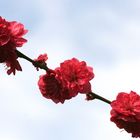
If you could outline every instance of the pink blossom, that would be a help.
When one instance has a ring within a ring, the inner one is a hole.
[[[64,62],[60,64],[60,68],[57,68],[57,69],[61,74],[63,83],[64,83],[67,88],[76,94],[79,92],[82,93],[87,93],[91,91],[91,86],[89,82],[92,78],[93,80],[94,75],[92,67],[87,66],[85,61],[81,61],[81,62],[77,59],[76,58],[72,58],[72,59],[64,61]]]
[[[28,32],[24,29],[24,25],[15,21],[9,22],[4,19],[1,16],[0,19],[0,63],[6,63],[6,66],[9,68],[7,72],[9,74],[13,73],[14,75],[16,70],[20,71],[22,70],[20,65],[17,59],[18,57],[15,51],[17,47],[21,47],[27,40],[21,37]]]
[[[122,92],[118,94],[117,98],[111,104],[112,109],[111,112],[111,121],[115,123],[120,129],[125,129],[128,133],[132,133],[132,137],[140,137],[140,96],[135,92],[131,91],[130,93],[126,93]]]

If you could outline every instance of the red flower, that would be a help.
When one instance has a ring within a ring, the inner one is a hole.
[[[52,99],[55,103],[60,103],[58,102],[64,103],[65,100],[68,99],[72,98],[72,96],[73,95],[69,94],[68,88],[67,90],[64,86],[63,88],[63,85],[56,72],[52,70],[50,70],[44,75],[40,76],[40,78],[38,82],[38,85],[41,92],[44,97],[48,99]]]
[[[34,60],[34,61],[39,63],[40,64],[44,66],[47,66],[46,61],[48,58],[47,54],[43,54],[39,55],[37,59]],[[37,71],[39,70],[38,66],[36,66],[36,63],[32,64],[36,67]]]
[[[91,91],[91,86],[89,82],[94,76],[93,70],[92,68],[87,66],[86,63],[87,62],[81,61],[81,62],[77,59],[75,58],[70,59],[72,60],[67,60],[60,64],[60,68],[55,69],[60,72],[58,73],[61,73],[63,84],[69,89],[71,93],[75,93],[75,95],[79,93],[77,92],[83,93],[87,93]]]
[[[60,64],[60,67],[59,67],[54,70],[50,70],[44,75],[40,76],[39,83],[38,81],[39,88],[43,96],[49,99],[51,99],[56,103],[60,102],[63,103],[66,99],[70,99],[78,94],[78,92],[85,93],[87,93],[91,91],[91,86],[89,82],[94,76],[93,72],[91,67],[86,66],[86,64],[84,61],[80,62],[76,58],[72,58],[74,59],[64,61],[64,62]]]
[[[115,123],[120,129],[125,129],[128,133],[132,133],[132,137],[140,137],[140,96],[136,93],[132,91],[129,94],[127,93],[122,92],[118,94],[117,98],[111,104],[112,109],[111,112],[111,121]]]
[[[15,51],[16,49],[16,47],[21,47],[27,40],[21,37],[28,32],[25,30],[23,24],[19,23],[18,23],[15,21],[9,22],[4,19],[1,16],[0,18],[0,63],[6,63],[7,67],[9,67],[9,70],[6,72],[9,74],[13,73],[14,75],[16,70],[22,71],[20,70],[22,70],[20,65],[18,61],[17,60],[18,57]]]
[[[37,59],[34,60],[41,63],[44,63],[48,58],[47,54],[41,54],[42,55],[39,55]]]

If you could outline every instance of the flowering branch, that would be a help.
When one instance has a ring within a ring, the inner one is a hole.
[[[48,66],[47,68],[46,64],[42,63],[40,63],[30,58],[24,54],[17,50],[15,50],[16,53],[18,57],[22,58],[30,62],[36,67],[41,68],[39,69],[43,69],[47,71],[48,70]]]
[[[30,62],[35,66],[41,69],[43,69],[47,71],[49,69],[46,65],[42,65],[42,64],[36,61],[35,61],[24,54],[17,50],[16,51],[16,52],[18,56],[19,57],[24,59]],[[90,92],[86,94],[87,98],[85,99],[90,100],[97,99],[109,104],[112,102],[107,99],[99,95],[92,92]]]
[[[24,29],[24,25],[15,21],[10,21],[12,22],[7,21],[0,16],[0,63],[5,63],[7,67],[7,74],[12,74],[13,72],[14,76],[16,71],[22,71],[20,64],[17,59],[19,57],[24,59],[30,62],[38,69],[43,69],[47,72],[39,77],[38,85],[41,93],[44,97],[51,100],[56,103],[63,103],[67,100],[71,99],[71,98],[76,96],[81,93],[86,95],[86,100],[92,100],[97,99],[109,104],[112,108],[110,112],[111,116],[110,120],[116,124],[116,126],[127,131],[128,133],[132,133],[132,137],[136,137],[136,138],[140,137],[140,96],[136,92],[132,91],[128,93],[123,92],[119,93],[115,100],[111,101],[99,95],[98,95],[91,91],[91,86],[90,82],[94,77],[93,68],[87,65],[85,61],[79,61],[78,59],[74,58],[65,61],[61,63],[59,67],[58,67],[53,70],[47,67],[46,60],[48,59],[47,54],[41,55],[36,59],[31,59],[16,49],[21,46],[28,41],[21,36],[25,35],[28,31]]]
[[[16,51],[16,52],[18,56],[19,57],[24,59],[30,62],[35,66],[41,69],[43,69],[47,71],[48,69],[49,68],[45,65],[42,65],[42,64],[36,61],[35,61],[24,54],[17,50]],[[90,100],[97,99],[102,101],[108,104],[109,104],[112,102],[107,99],[95,93],[91,92],[90,92],[86,94],[87,98],[85,99]]]

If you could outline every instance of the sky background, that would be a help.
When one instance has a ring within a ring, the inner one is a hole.
[[[132,90],[140,94],[140,11],[140,0],[53,0],[5,0],[1,0],[0,9],[0,15],[10,21],[14,20],[23,23],[29,31],[25,38],[29,41],[19,50],[32,58],[36,58],[39,54],[46,53],[48,54],[48,66],[51,68],[55,68],[62,62],[73,57],[86,61],[89,66],[92,66],[96,77],[91,81],[93,93],[94,92],[111,100],[114,100],[119,92],[129,92]],[[14,75],[7,76],[4,64],[0,64],[0,140],[101,140],[105,139],[112,140],[116,140],[120,139],[125,140],[132,140],[131,135],[117,128],[110,120],[110,111],[111,107],[107,104],[97,100],[87,102],[84,95],[79,95],[72,99],[67,101],[63,104],[56,104],[42,97],[38,88],[37,83],[39,75],[46,73],[41,69],[38,73],[33,66],[27,61],[20,59],[20,63],[24,72],[17,72],[15,77]]]

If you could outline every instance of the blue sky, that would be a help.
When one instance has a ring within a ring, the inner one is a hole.
[[[81,60],[85,60],[94,69],[95,77],[91,82],[93,91],[111,100],[114,100],[117,94],[122,91],[127,92],[133,90],[140,94],[140,74],[139,76],[140,68],[140,0],[113,0],[115,1],[107,0],[40,0],[30,1],[26,0],[22,1],[18,0],[7,0],[1,1],[0,10],[1,16],[11,21],[15,20],[24,24],[29,31],[26,37],[29,41],[20,50],[32,58],[36,58],[39,54],[47,52],[49,58],[48,65],[51,68],[58,67],[60,62],[75,57]],[[110,106],[97,100],[90,102],[85,101],[85,97],[80,95],[73,99],[65,102],[63,105],[59,104],[55,104],[50,100],[43,98],[40,93],[37,84],[39,75],[44,74],[42,70],[38,72],[34,69],[30,63],[20,59],[20,60],[24,72],[17,72],[16,76],[8,76],[3,65],[0,66],[1,75],[0,86],[1,84],[0,93],[0,139],[3,140],[77,140],[93,140],[111,139],[116,140],[120,139],[127,140],[132,140],[131,135],[117,128],[114,124],[110,122]]]

